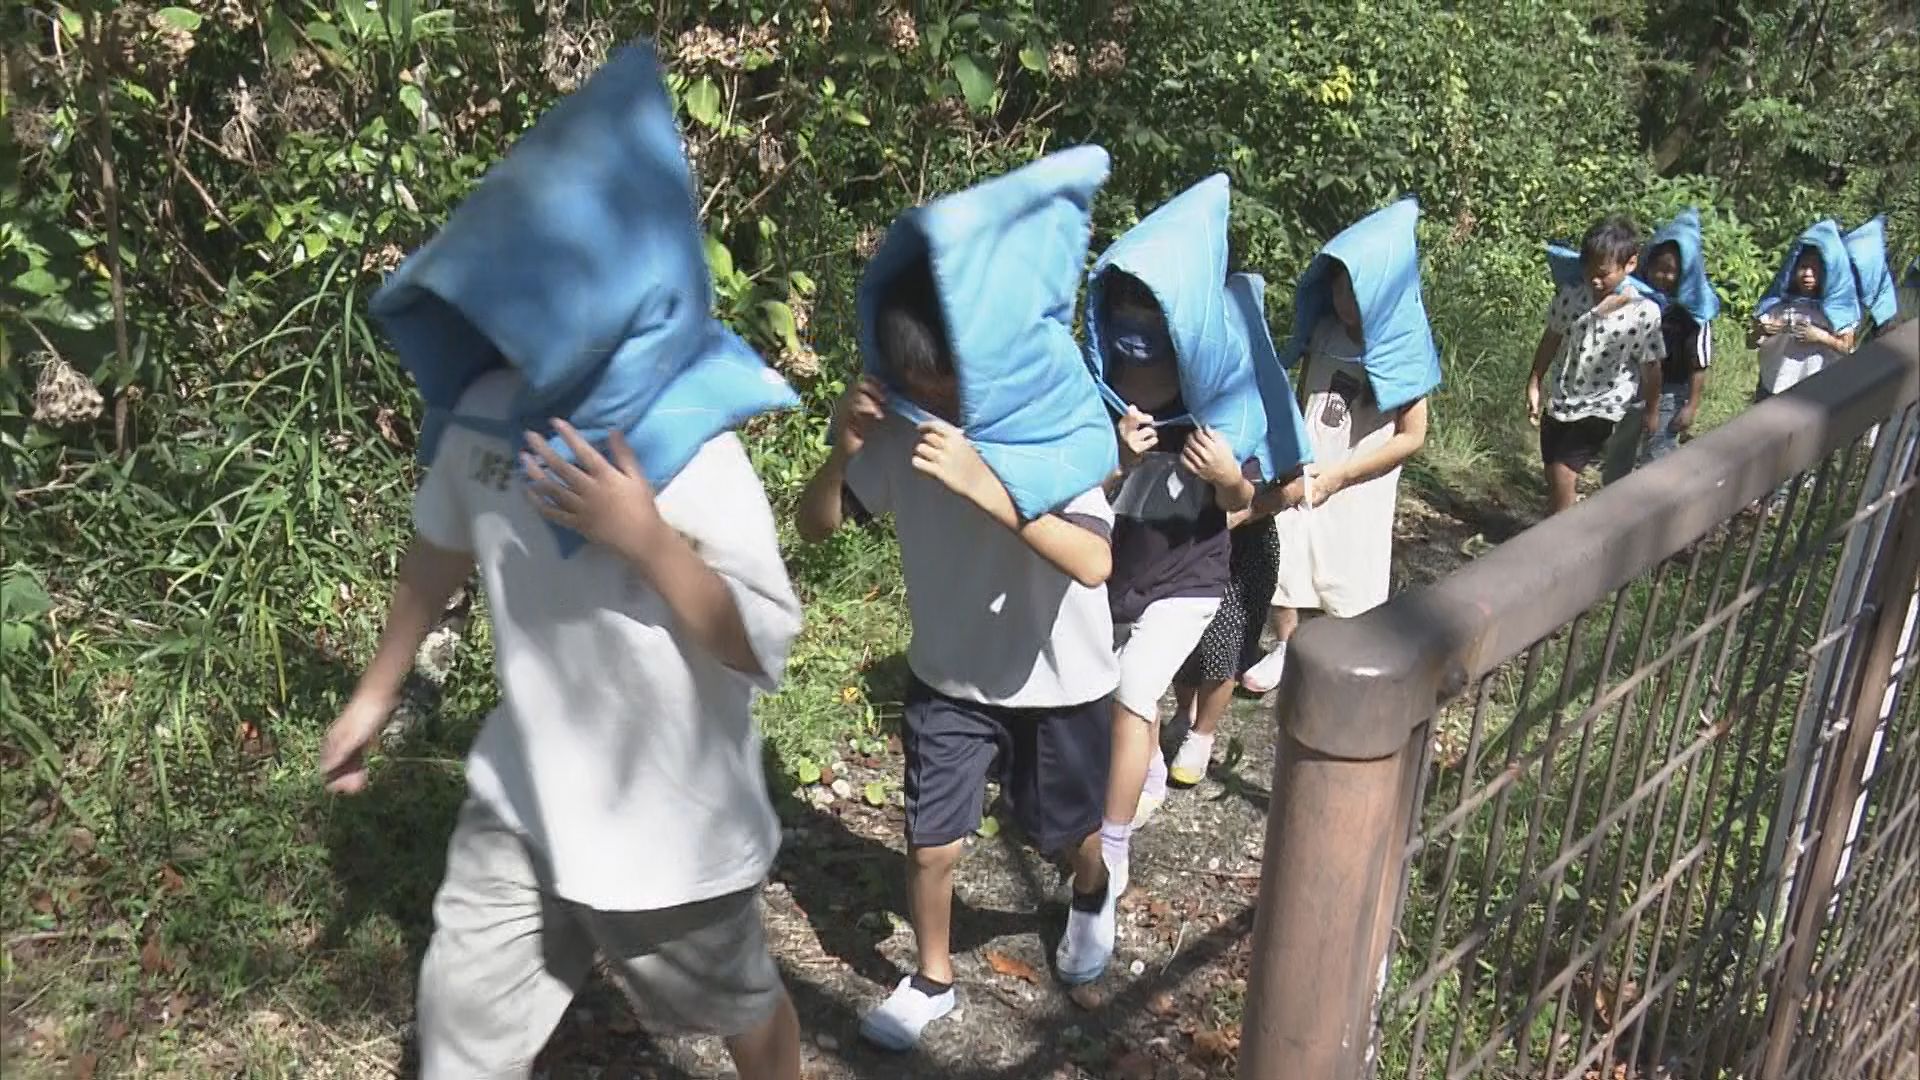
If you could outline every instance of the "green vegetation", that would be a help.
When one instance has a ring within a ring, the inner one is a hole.
[[[855,368],[851,298],[861,263],[896,210],[1074,141],[1097,140],[1114,152],[1115,176],[1099,200],[1096,244],[1202,174],[1222,168],[1234,176],[1236,262],[1270,279],[1275,329],[1286,331],[1289,283],[1334,230],[1402,192],[1421,196],[1428,299],[1449,372],[1414,488],[1530,515],[1539,485],[1519,391],[1549,290],[1539,244],[1619,207],[1650,221],[1691,203],[1703,207],[1711,267],[1730,303],[1705,423],[1733,414],[1753,383],[1738,324],[1788,238],[1814,216],[1888,214],[1901,253],[1920,243],[1920,50],[1908,6],[1885,0],[1841,4],[1486,0],[1451,5],[1313,0],[1276,17],[1259,5],[1175,2],[876,5],[767,0],[631,5],[550,0],[184,0],[179,4],[11,0],[0,22],[0,481],[6,493],[0,591],[0,922],[8,1005],[35,994],[41,1029],[3,1033],[49,1062],[100,1054],[107,1071],[298,1073],[280,1029],[316,1016],[343,1046],[391,1038],[460,789],[459,757],[492,699],[485,621],[478,610],[442,684],[424,682],[366,800],[324,801],[311,772],[317,740],[370,647],[406,526],[416,399],[365,317],[367,296],[532,121],[618,41],[653,33],[667,59],[703,194],[720,310],[804,391],[807,410],[755,423],[748,438],[768,490],[784,506],[824,451],[826,406]],[[772,769],[786,781],[886,737],[905,632],[893,550],[885,536],[858,532],[790,557],[809,615],[783,694],[762,703]],[[180,1010],[243,1010],[224,1038],[185,1037]]]

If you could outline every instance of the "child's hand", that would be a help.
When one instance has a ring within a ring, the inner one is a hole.
[[[1831,348],[1835,342],[1834,338],[1818,327],[1808,323],[1802,323],[1791,327],[1790,336],[1797,342],[1813,344]]]
[[[1677,436],[1690,430],[1696,418],[1696,407],[1691,403],[1678,411],[1673,418],[1669,426],[1669,432]]]
[[[543,517],[613,550],[636,557],[650,549],[665,524],[659,513],[652,488],[622,435],[616,431],[608,439],[615,459],[610,463],[568,424],[556,418],[554,428],[575,455],[575,463],[565,462],[544,440],[529,431],[523,460],[529,479],[528,496]]]
[[[1644,420],[1643,428],[1644,438],[1651,439],[1657,436],[1660,432],[1659,415],[1657,409],[1647,409],[1643,408]]]
[[[836,403],[834,414],[834,426],[838,447],[844,456],[850,458],[858,454],[872,425],[884,419],[886,394],[883,386],[871,376],[862,376]]]
[[[1336,466],[1322,466],[1318,464],[1308,464],[1305,470],[1305,481],[1310,502],[1309,507],[1318,508],[1347,486],[1347,478],[1343,471]]]
[[[923,422],[919,427],[920,438],[914,449],[912,465],[916,470],[937,480],[956,494],[980,505],[1000,483],[962,431],[951,424],[936,419]]]
[[[1637,293],[1630,291],[1616,291],[1603,299],[1593,308],[1593,314],[1597,317],[1602,317],[1610,314],[1632,303],[1638,298]]]
[[[1282,487],[1282,497],[1286,508],[1293,508],[1303,505],[1307,500],[1307,474],[1304,469],[1301,473]]]
[[[1237,483],[1241,478],[1241,468],[1225,439],[1211,429],[1198,428],[1186,440],[1181,457],[1182,463],[1190,472],[1216,486],[1225,486]]]
[[[1532,426],[1539,427],[1541,422],[1542,406],[1542,391],[1538,379],[1530,379],[1527,386],[1527,405],[1529,421]]]
[[[326,732],[319,762],[327,791],[339,794],[357,794],[368,785],[366,754],[380,735],[393,708],[392,701],[376,701],[356,695],[347,704]]]
[[[1158,441],[1158,433],[1150,416],[1131,405],[1125,414],[1120,417],[1116,425],[1122,468],[1129,468],[1138,462],[1141,456],[1155,447]]]

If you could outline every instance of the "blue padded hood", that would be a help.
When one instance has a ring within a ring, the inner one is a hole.
[[[927,256],[948,330],[961,401],[961,428],[1006,488],[1025,520],[1049,512],[1102,483],[1117,466],[1117,442],[1093,381],[1081,361],[1073,333],[1078,287],[1089,244],[1091,201],[1110,173],[1106,150],[1090,145],[1060,151],[999,177],[901,214],[867,267],[858,294],[860,341],[868,373],[881,374],[875,335],[878,303],[889,280],[916,257]],[[925,413],[896,394],[892,407],[910,418],[925,419]]]
[[[1666,243],[1673,243],[1679,251],[1680,270],[1676,296],[1659,298],[1664,302],[1678,303],[1695,321],[1703,326],[1712,322],[1721,311],[1721,301],[1708,276],[1706,269],[1700,217],[1697,209],[1690,207],[1655,232],[1640,259],[1643,270],[1651,259],[1654,249]]]
[[[544,430],[549,417],[563,417],[599,446],[616,429],[626,436],[652,485],[663,488],[709,439],[760,413],[798,404],[794,391],[748,345],[712,317],[710,279],[689,175],[670,101],[650,45],[623,47],[582,87],[550,110],[487,175],[429,243],[406,260],[373,297],[370,307],[419,387],[429,411],[419,450],[430,462],[446,422],[489,431],[516,442],[522,430]],[[507,428],[449,414],[480,375],[504,363],[518,370],[525,385]],[[560,529],[563,553],[577,549],[582,539]],[[571,457],[563,441],[549,436],[558,453]]]
[[[1089,279],[1086,359],[1110,408],[1121,413],[1126,407],[1105,379],[1104,277],[1109,270],[1120,270],[1140,280],[1153,293],[1166,319],[1178,365],[1183,401],[1195,423],[1206,426],[1225,438],[1238,460],[1257,459],[1264,478],[1273,475],[1266,429],[1266,408],[1256,381],[1244,323],[1230,312],[1226,281],[1228,235],[1229,181],[1225,174],[1214,174],[1166,202],[1112,244],[1096,261]]]
[[[1884,216],[1876,216],[1843,237],[1852,266],[1860,303],[1872,317],[1877,326],[1886,326],[1895,321],[1898,311],[1898,300],[1886,252]]]
[[[1824,291],[1820,301],[1824,315],[1836,332],[1859,325],[1862,313],[1858,292],[1847,247],[1837,224],[1829,219],[1817,223],[1805,231],[1788,249],[1774,280],[1756,307],[1756,316],[1765,314],[1784,301],[1793,269],[1803,250],[1811,247],[1820,253],[1824,267]]]
[[[1549,242],[1546,246],[1546,255],[1550,275],[1556,290],[1586,285],[1586,277],[1578,247],[1558,242]],[[1622,287],[1632,288],[1641,295],[1655,300],[1664,306],[1666,298],[1637,276],[1630,275],[1622,281]]]
[[[1283,362],[1293,367],[1305,353],[1320,322],[1333,314],[1330,279],[1335,261],[1346,267],[1361,315],[1364,344],[1362,361],[1380,410],[1397,410],[1432,393],[1441,383],[1440,359],[1423,304],[1415,227],[1419,217],[1417,199],[1405,198],[1369,215],[1337,235],[1314,259],[1296,287],[1294,327]]]
[[[1228,276],[1226,287],[1230,316],[1242,326],[1248,342],[1257,387],[1265,408],[1267,427],[1267,449],[1273,478],[1281,477],[1314,460],[1309,435],[1296,393],[1277,351],[1266,320],[1264,304],[1265,283],[1258,274],[1238,273]]]

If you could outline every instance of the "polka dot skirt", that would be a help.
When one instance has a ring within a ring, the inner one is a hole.
[[[1184,685],[1236,679],[1261,658],[1261,638],[1270,603],[1276,589],[1279,569],[1279,539],[1271,518],[1231,531],[1230,578],[1218,612],[1175,680]]]

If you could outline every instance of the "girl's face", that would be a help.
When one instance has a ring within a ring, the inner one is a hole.
[[[1180,395],[1178,365],[1162,315],[1157,305],[1119,297],[1108,304],[1108,333],[1114,338],[1128,338],[1131,348],[1123,348],[1109,344],[1107,363],[1109,385],[1128,403],[1150,412],[1172,404]]]
[[[1679,283],[1680,273],[1680,263],[1678,252],[1669,245],[1662,245],[1653,254],[1647,268],[1647,280],[1653,287],[1670,296],[1675,292]]]
[[[1363,331],[1362,317],[1353,288],[1350,276],[1344,266],[1336,262],[1334,271],[1331,276],[1331,302],[1334,314],[1355,341],[1362,341]]]
[[[957,376],[951,375],[929,374],[920,376],[904,375],[897,379],[897,389],[902,395],[933,416],[953,424],[960,423],[960,402]]]
[[[1801,254],[1796,262],[1791,278],[1791,288],[1794,293],[1804,296],[1819,296],[1822,290],[1824,274],[1824,265],[1817,251],[1806,249]]]

